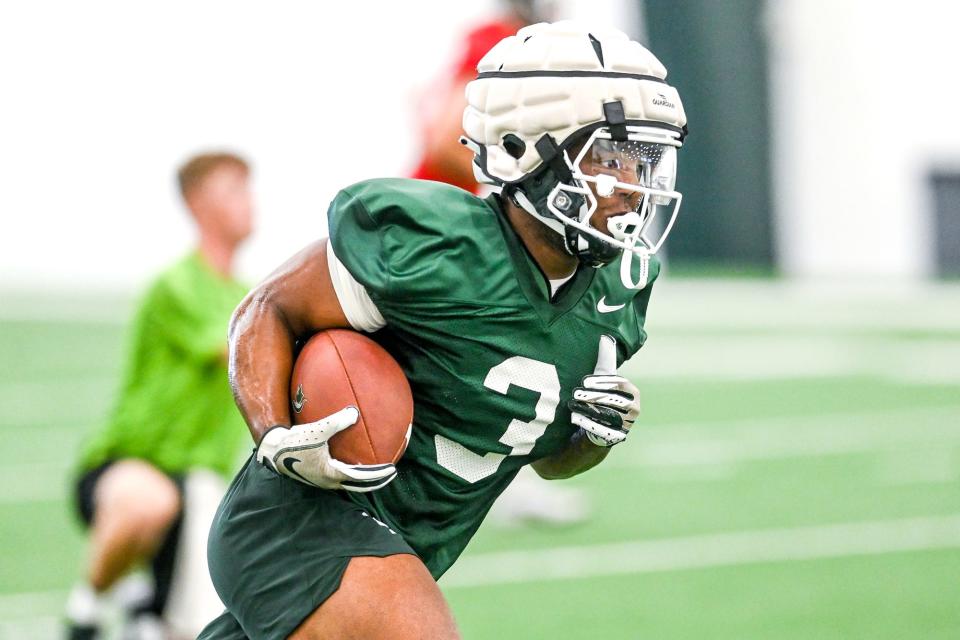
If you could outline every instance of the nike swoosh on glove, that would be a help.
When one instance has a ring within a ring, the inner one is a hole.
[[[359,417],[359,411],[351,405],[321,420],[290,427],[280,426],[272,427],[262,438],[256,453],[257,461],[279,474],[322,489],[340,489],[357,492],[369,492],[383,487],[395,478],[397,473],[394,464],[364,465],[349,465],[330,456],[328,442],[333,435],[355,424]]]
[[[640,412],[640,396],[638,388],[627,379],[616,374],[616,342],[611,336],[602,336],[594,374],[584,377],[580,386],[574,389],[573,398],[566,403],[572,415],[572,423],[581,428],[592,443],[598,446],[609,447],[624,441]]]

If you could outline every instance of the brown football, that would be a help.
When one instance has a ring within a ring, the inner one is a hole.
[[[291,413],[295,425],[321,419],[350,405],[357,407],[360,414],[358,422],[332,437],[329,442],[331,456],[348,464],[378,464],[395,463],[402,455],[408,442],[413,416],[413,400],[409,384],[400,366],[387,351],[368,337],[352,330],[333,329],[320,332],[311,337],[303,347],[295,362],[290,385]]]

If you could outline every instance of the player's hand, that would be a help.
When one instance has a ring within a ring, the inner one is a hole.
[[[279,426],[271,428],[263,437],[256,451],[257,461],[279,474],[287,476],[309,485],[325,489],[340,489],[358,492],[369,492],[383,487],[396,477],[396,467],[391,464],[369,465],[350,465],[330,457],[328,442],[333,435],[353,425],[359,418],[358,410],[351,406],[320,420],[290,427]]]
[[[568,407],[572,413],[572,422],[583,430],[587,438],[597,446],[609,447],[624,441],[640,412],[639,390],[629,380],[617,375],[590,375],[583,378],[581,386],[575,388],[573,399],[568,402]]]
[[[568,401],[568,407],[571,412],[573,424],[581,428],[589,440],[596,446],[609,447],[624,441],[640,412],[640,394],[636,386],[625,378],[616,374],[616,344],[613,338],[604,335],[601,341],[595,373],[584,377],[580,386],[574,389],[573,399]]]

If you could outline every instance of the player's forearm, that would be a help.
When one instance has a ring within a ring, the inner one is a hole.
[[[599,464],[609,454],[610,448],[593,445],[584,435],[582,431],[578,431],[571,439],[567,447],[554,455],[538,460],[531,465],[540,476],[548,480],[569,478],[584,472]]]
[[[247,296],[232,318],[230,332],[230,382],[238,405],[247,423],[255,442],[259,443],[265,431],[273,425],[290,425],[289,385],[293,364],[294,340],[307,337],[322,329],[350,326],[341,307],[329,273],[325,238],[309,245],[289,259]]]
[[[267,430],[276,424],[290,425],[288,389],[293,360],[294,335],[279,311],[270,301],[269,296],[262,292],[254,292],[242,303],[233,316],[230,327],[230,337],[229,378],[235,399],[256,444]]]

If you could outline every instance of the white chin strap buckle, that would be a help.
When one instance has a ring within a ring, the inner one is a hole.
[[[595,176],[596,193],[601,197],[610,197],[613,193],[617,183],[617,177],[605,174],[599,174]]]
[[[620,241],[629,241],[633,243],[640,232],[642,221],[638,212],[629,212],[621,215],[611,217],[607,222],[607,227],[611,236]]]
[[[626,289],[641,289],[648,285],[650,252],[645,250],[641,251],[639,256],[640,264],[638,279],[634,280],[633,275],[633,260],[635,256],[636,245],[639,239],[642,226],[642,218],[638,212],[630,212],[609,218],[607,222],[607,227],[611,236],[618,240],[629,244],[630,248],[623,251],[621,259],[621,281]]]

